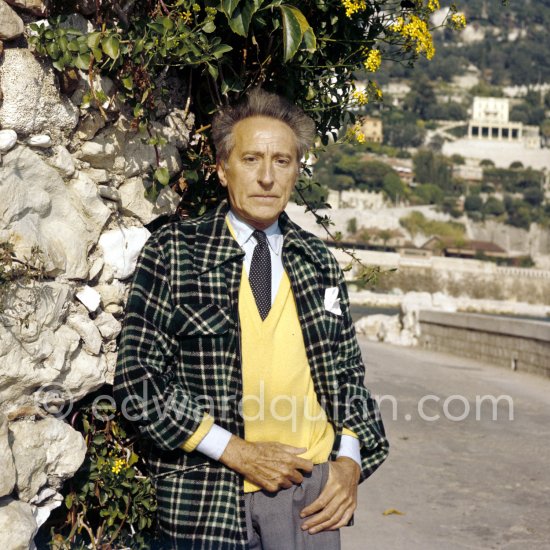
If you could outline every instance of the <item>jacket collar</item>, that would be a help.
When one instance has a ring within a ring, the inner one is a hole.
[[[283,249],[283,255],[285,250],[295,250],[301,258],[306,257],[313,263],[317,265],[320,269],[324,269],[323,261],[311,245],[311,240],[312,236],[304,232],[298,225],[291,221],[285,211],[279,216],[279,226],[284,236]]]
[[[244,256],[244,253],[231,234],[225,220],[229,207],[227,200],[224,200],[214,209],[199,220],[197,229],[194,256],[194,261],[197,273],[201,274],[211,270],[226,262]]]
[[[226,262],[244,257],[244,253],[231,234],[225,220],[229,207],[228,201],[224,200],[213,210],[205,215],[198,223],[195,245],[194,261],[197,273],[201,274],[211,270]],[[283,250],[294,250],[302,257],[306,256],[314,263],[322,267],[322,261],[308,241],[307,236],[298,225],[291,221],[284,211],[279,218],[279,226],[284,237]]]

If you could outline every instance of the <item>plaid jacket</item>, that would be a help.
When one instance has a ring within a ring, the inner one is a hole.
[[[162,227],[151,236],[142,251],[130,290],[114,381],[114,396],[120,408],[152,442],[148,465],[157,490],[159,526],[177,548],[228,549],[247,548],[243,485],[240,475],[197,452],[187,453],[179,448],[198,427],[206,410],[215,418],[216,424],[243,438],[244,426],[238,405],[242,394],[240,365],[238,299],[243,253],[229,232],[225,220],[228,206],[225,201],[215,210],[196,220],[173,222]],[[308,358],[317,395],[337,433],[332,459],[336,457],[343,424],[359,437],[362,457],[362,480],[371,475],[387,456],[388,445],[376,403],[363,384],[365,373],[349,310],[348,296],[342,273],[336,261],[321,240],[299,228],[283,213],[278,221],[284,236],[283,261],[295,297]],[[324,310],[325,288],[339,286],[342,316]]]

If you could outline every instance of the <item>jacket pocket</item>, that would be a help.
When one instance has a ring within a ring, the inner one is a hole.
[[[192,302],[178,305],[175,310],[169,325],[169,330],[171,334],[182,337],[191,336],[210,336],[221,335],[227,333],[233,322],[228,312],[216,304],[210,303]]]

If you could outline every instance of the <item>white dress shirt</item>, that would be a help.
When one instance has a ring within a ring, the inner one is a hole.
[[[271,285],[271,304],[275,300],[284,271],[282,260],[283,236],[277,221],[263,231],[266,235],[270,250],[272,278]],[[255,229],[236,215],[231,209],[227,216],[237,241],[245,254],[243,262],[247,274],[249,273],[254,249],[257,243],[252,235]],[[197,446],[198,451],[215,460],[219,460],[231,438],[231,433],[218,425],[214,424]],[[338,457],[350,457],[361,466],[361,459],[359,441],[354,437],[347,435],[342,435],[339,448]]]

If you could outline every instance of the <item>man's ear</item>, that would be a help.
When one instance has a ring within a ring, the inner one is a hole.
[[[216,165],[216,169],[218,176],[220,182],[223,187],[227,187],[227,182],[225,166],[223,161],[218,161]]]

